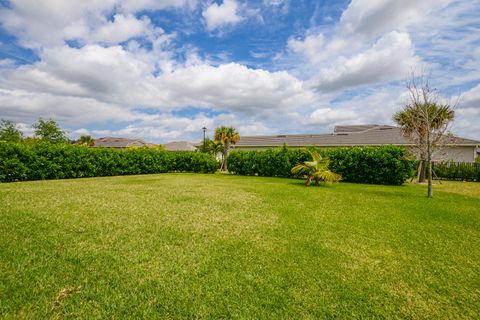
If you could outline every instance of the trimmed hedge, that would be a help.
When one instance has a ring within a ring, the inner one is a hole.
[[[480,163],[450,162],[443,162],[439,163],[433,163],[433,171],[435,179],[457,180],[466,181],[475,181],[480,182]]]
[[[323,149],[317,149],[321,155],[330,158],[330,170],[342,175],[342,181],[375,184],[402,185],[407,179],[411,177],[415,169],[415,162],[405,148],[394,146],[382,146],[378,147],[356,147]],[[285,147],[277,149],[271,149],[263,151],[232,151],[228,158],[229,171],[241,175],[253,175],[279,177],[293,177],[290,171],[292,167],[301,162],[309,160],[308,154],[300,149],[291,149]]]
[[[185,152],[170,152],[144,148],[125,150],[118,150],[106,148],[91,148],[68,144],[53,144],[42,142],[30,145],[19,143],[0,142],[0,181],[5,182],[31,180],[58,179],[105,176],[160,173],[169,172],[182,172],[213,173],[219,168],[219,164],[213,156],[201,153]]]

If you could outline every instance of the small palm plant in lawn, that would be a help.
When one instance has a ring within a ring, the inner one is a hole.
[[[330,161],[328,158],[324,158],[316,151],[307,149],[303,149],[311,155],[312,161],[305,161],[302,163],[297,165],[291,169],[292,174],[305,176],[307,177],[306,186],[310,185],[313,180],[315,183],[318,186],[320,181],[329,182],[337,182],[341,180],[341,176],[338,174],[333,172],[328,168]]]

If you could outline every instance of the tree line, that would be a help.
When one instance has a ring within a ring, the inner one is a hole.
[[[87,135],[81,136],[77,141],[70,141],[67,137],[65,130],[63,130],[55,120],[39,118],[31,127],[34,129],[34,137],[24,137],[23,131],[18,128],[16,123],[13,121],[5,119],[0,119],[0,141],[33,143],[39,141],[44,141],[52,143],[75,143],[89,146],[93,146],[95,141],[91,136]]]

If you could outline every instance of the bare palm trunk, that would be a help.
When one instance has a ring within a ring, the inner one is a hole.
[[[429,197],[433,197],[432,184],[432,164],[430,160],[428,163],[428,192],[427,196]]]
[[[229,142],[227,141],[224,146],[223,164],[222,169],[224,171],[228,171],[227,162],[228,153],[229,149]]]
[[[224,166],[225,156],[223,152],[222,153],[221,166],[220,170],[223,171]]]
[[[433,196],[432,193],[432,163],[431,159],[432,155],[432,150],[430,140],[430,131],[428,131],[427,134],[427,164],[428,182],[428,186],[427,197],[430,198]]]
[[[428,149],[427,162],[428,182],[428,186],[427,197],[431,198],[433,196],[432,185],[432,166],[431,155],[431,151],[429,147]]]

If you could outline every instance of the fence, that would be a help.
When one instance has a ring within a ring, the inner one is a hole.
[[[435,179],[455,180],[468,181],[475,181],[480,182],[480,163],[454,162],[442,162],[438,163],[433,163],[433,171]]]

